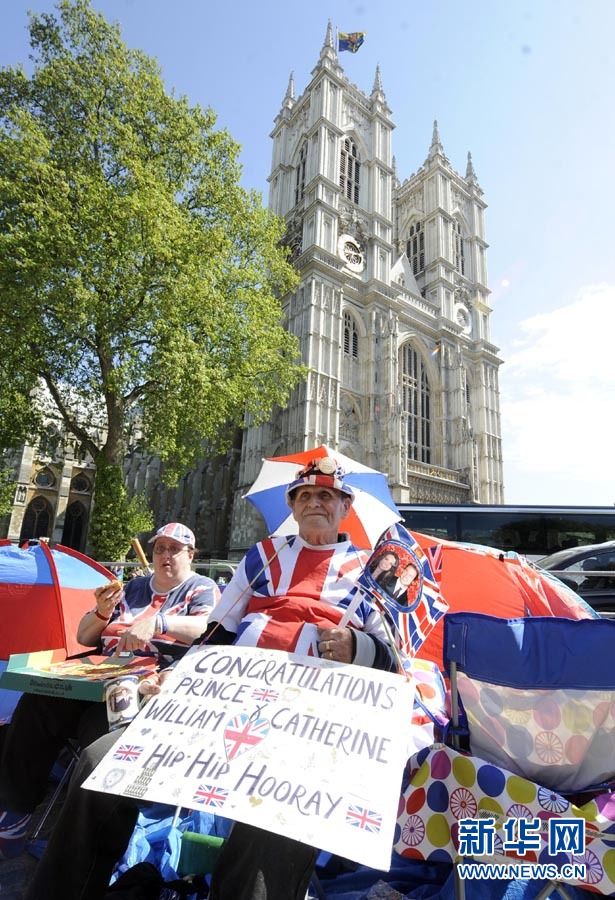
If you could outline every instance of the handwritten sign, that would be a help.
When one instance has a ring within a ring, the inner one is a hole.
[[[380,869],[388,870],[403,768],[411,751],[410,728],[414,686],[401,675],[258,648],[203,646],[189,651],[165,683],[163,692],[149,701],[83,785],[87,788],[211,812],[281,834]]]

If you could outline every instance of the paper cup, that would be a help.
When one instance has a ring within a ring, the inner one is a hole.
[[[136,715],[139,710],[138,677],[134,676],[122,676],[107,682],[105,689],[105,698],[109,727],[110,731],[126,726]]]

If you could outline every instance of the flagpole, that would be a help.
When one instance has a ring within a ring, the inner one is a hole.
[[[343,615],[337,627],[342,628],[347,627],[355,611],[363,599],[363,597],[360,589],[356,587],[356,593]]]
[[[403,661],[388,623],[384,607],[378,598],[373,594],[374,600],[374,604],[379,614],[392,651],[396,660],[399,669],[399,673],[405,676],[408,681],[412,680],[409,672],[407,672],[404,666]]]
[[[395,639],[390,629],[383,606],[375,593],[370,590],[371,599],[367,602],[371,602],[375,607],[380,616],[388,642],[399,668],[400,674],[405,674],[407,678],[409,674],[405,671],[402,658],[397,647]],[[356,593],[337,626],[338,628],[347,627],[354,612],[363,598],[362,589],[358,587]]]

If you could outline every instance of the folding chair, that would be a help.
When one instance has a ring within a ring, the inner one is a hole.
[[[180,877],[188,875],[208,875],[213,872],[224,842],[224,838],[211,835],[204,835],[186,831],[182,834],[180,856],[177,870]],[[325,900],[325,895],[318,876],[315,872],[311,878],[305,900]]]
[[[58,780],[55,788],[52,794],[47,801],[45,807],[32,832],[29,839],[29,848],[38,856],[42,851],[42,846],[37,850],[35,845],[47,821],[53,812],[55,807],[68,783],[80,755],[80,749],[76,741],[70,739],[66,742],[64,757],[64,767]]]
[[[553,617],[506,620],[474,613],[448,614],[445,621],[445,662],[451,679],[452,741],[458,748],[464,727],[470,754],[462,754],[439,744],[419,758],[404,794],[404,812],[400,818],[396,851],[407,858],[458,862],[460,820],[494,819],[497,861],[519,861],[501,838],[507,819],[537,819],[541,823],[535,851],[523,858],[528,862],[553,862],[547,844],[548,820],[555,818],[585,819],[586,850],[582,856],[570,853],[565,860],[586,863],[586,881],[566,881],[606,894],[615,894],[615,869],[610,862],[615,844],[615,799],[604,785],[615,778],[615,668],[611,663],[615,642],[615,622],[597,619],[577,621]],[[572,793],[591,791],[594,798],[582,807],[574,806]],[[544,897],[556,888],[566,894],[560,882],[549,882],[542,893]],[[458,896],[463,895],[463,884],[458,877],[456,887]]]
[[[470,752],[533,781],[562,792],[587,791],[615,778],[615,670],[612,659],[615,648],[615,621],[596,619],[575,621],[554,617],[537,617],[509,620],[473,613],[457,613],[445,617],[445,664],[451,680],[452,717],[454,728],[459,725],[459,697],[466,717]]]

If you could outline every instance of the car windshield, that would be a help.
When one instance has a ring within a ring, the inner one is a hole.
[[[569,548],[544,557],[536,561],[536,563],[539,567],[549,569],[559,568],[569,560],[578,559],[581,554],[579,548]],[[584,547],[586,548],[581,548],[583,552],[590,548]]]
[[[562,550],[537,560],[536,564],[541,568],[562,570],[571,567],[581,569],[594,568],[610,568],[610,564],[615,562],[615,542],[609,541],[604,543]],[[596,565],[590,566],[588,562],[590,557],[600,561],[600,566]]]

